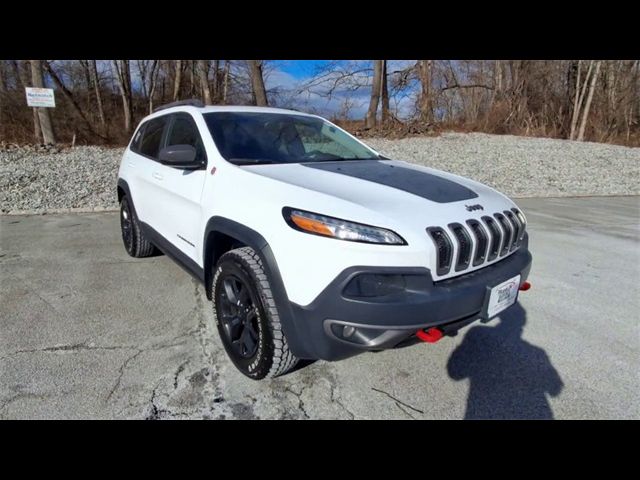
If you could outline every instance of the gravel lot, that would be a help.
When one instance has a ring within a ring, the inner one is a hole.
[[[478,134],[446,133],[438,137],[416,137],[399,140],[367,139],[367,143],[391,158],[410,161],[469,177],[492,186],[513,197],[580,196],[585,195],[627,195],[640,193],[640,149],[593,143],[584,143],[550,139]],[[59,212],[68,210],[93,211],[116,208],[114,189],[122,149],[113,149],[90,146],[61,151],[41,148],[0,146],[0,214]]]

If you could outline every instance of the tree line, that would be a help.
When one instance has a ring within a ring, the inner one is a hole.
[[[373,135],[426,133],[446,129],[506,134],[530,135],[640,146],[640,60],[499,60],[331,61],[321,64],[306,79],[286,85],[266,81],[279,69],[277,61],[252,60],[0,60],[0,141],[26,143],[55,143],[122,144],[126,142],[137,122],[159,105],[186,98],[199,98],[206,104],[247,104],[293,108],[324,114],[322,105],[331,100],[333,107],[328,116],[350,130]],[[56,92],[56,109],[27,108],[24,87],[53,87]]]

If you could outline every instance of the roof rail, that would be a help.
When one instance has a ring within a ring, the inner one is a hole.
[[[188,100],[175,101],[158,107],[153,110],[154,113],[162,110],[178,106],[192,106],[196,107],[201,108],[205,107],[205,105],[201,100],[197,99],[186,99]]]

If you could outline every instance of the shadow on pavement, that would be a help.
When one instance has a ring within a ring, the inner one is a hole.
[[[499,325],[492,327],[480,325],[468,330],[461,345],[451,354],[447,366],[449,376],[455,380],[469,379],[470,383],[465,419],[553,419],[553,413],[546,395],[556,396],[560,394],[564,384],[545,351],[541,348],[531,344],[522,339],[522,332],[527,320],[525,309],[518,303],[500,315]]]

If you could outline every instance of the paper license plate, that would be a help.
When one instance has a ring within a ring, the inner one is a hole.
[[[488,319],[491,319],[510,306],[514,304],[517,299],[520,282],[520,274],[493,287],[490,291],[486,315]]]

